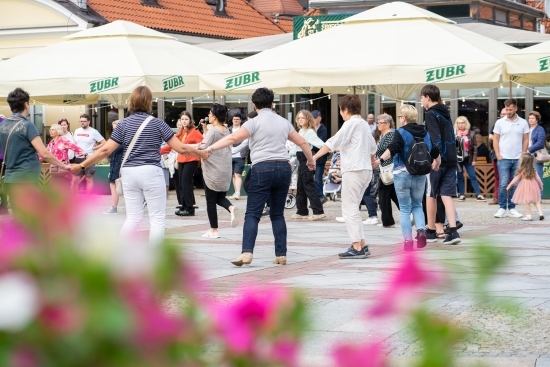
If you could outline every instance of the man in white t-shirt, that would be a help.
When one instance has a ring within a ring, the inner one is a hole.
[[[529,139],[529,126],[526,120],[517,115],[517,101],[511,97],[504,102],[506,110],[506,116],[498,120],[495,124],[493,133],[494,137],[493,145],[497,161],[499,177],[499,195],[498,199],[500,208],[494,216],[499,219],[508,216],[520,218],[522,215],[515,209],[515,205],[511,200],[515,191],[515,185],[507,192],[506,188],[511,180],[516,174],[521,153],[527,151]],[[509,209],[509,214],[506,213],[506,209]]]
[[[368,114],[366,121],[368,122],[371,133],[374,137],[374,134],[377,128],[377,124],[375,122],[375,118],[374,114]]]
[[[105,144],[105,140],[98,131],[90,126],[90,118],[88,114],[82,114],[80,117],[80,121],[81,127],[75,130],[74,135],[75,144],[84,150],[85,155],[79,155],[75,153],[75,163],[82,163],[88,155],[92,155],[96,150]],[[73,176],[72,189],[77,188],[84,176],[86,181],[86,190],[89,194],[93,189],[93,176],[95,173],[95,165],[89,165],[84,172],[79,172]]]

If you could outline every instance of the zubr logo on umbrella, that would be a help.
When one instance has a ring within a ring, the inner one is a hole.
[[[461,65],[455,64],[457,65],[452,65],[433,68],[425,70],[426,74],[426,82],[440,82],[446,80],[452,79],[466,75],[465,69],[465,65]]]
[[[117,77],[111,77],[109,78],[102,79],[94,81],[93,81],[89,83],[90,87],[90,94],[96,94],[100,93],[120,87],[118,86],[119,78]]]
[[[260,72],[248,72],[233,76],[225,79],[225,90],[233,90],[260,83]]]
[[[162,80],[163,84],[163,91],[169,91],[177,89],[185,86],[185,84],[182,76],[179,76],[175,75],[173,76],[172,76]]]
[[[539,71],[542,72],[546,72],[550,71],[549,66],[550,68],[550,56],[548,56],[538,59],[539,65]]]

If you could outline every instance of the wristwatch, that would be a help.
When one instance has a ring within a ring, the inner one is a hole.
[[[81,171],[85,171],[86,169],[86,168],[81,162],[80,167],[81,167]]]
[[[379,158],[380,165],[381,164],[382,164],[386,161],[382,158]]]

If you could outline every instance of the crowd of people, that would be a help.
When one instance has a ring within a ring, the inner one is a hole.
[[[131,235],[140,224],[147,206],[150,222],[149,240],[156,246],[164,237],[169,178],[174,177],[178,206],[175,214],[184,217],[195,216],[194,174],[201,165],[210,228],[202,237],[219,238],[217,205],[229,213],[232,228],[238,226],[240,219],[239,209],[229,200],[238,201],[243,186],[247,194],[241,254],[231,262],[237,266],[251,263],[260,219],[267,204],[275,241],[274,263],[284,265],[287,261],[287,231],[284,213],[292,172],[290,160],[293,156],[297,162],[296,212],[291,218],[301,220],[320,220],[326,217],[323,206],[328,200],[323,189],[325,164],[330,152],[334,153],[329,181],[340,185],[342,216],[336,219],[345,223],[351,246],[338,256],[343,259],[366,258],[370,253],[363,225],[375,224],[387,229],[395,227],[392,203],[398,208],[405,252],[423,247],[442,238],[445,245],[455,245],[461,241],[458,231],[462,226],[453,199],[466,200],[464,173],[468,176],[477,201],[485,201],[476,178],[475,167],[481,157],[495,167],[495,190],[492,205],[499,204],[495,217],[519,217],[526,222],[532,220],[531,203],[535,206],[540,220],[544,219],[541,204],[543,162],[550,160],[540,114],[535,111],[529,113],[527,121],[517,115],[517,102],[512,98],[508,99],[491,133],[488,148],[465,116],[459,116],[453,123],[448,109],[441,101],[439,88],[434,85],[425,85],[421,91],[421,104],[424,110],[424,121],[418,121],[418,110],[407,103],[398,108],[399,129],[389,114],[361,116],[361,101],[357,95],[347,95],[339,100],[339,110],[344,123],[339,131],[329,138],[319,111],[300,110],[296,115],[296,128],[288,121],[272,111],[273,91],[261,87],[251,96],[255,110],[244,119],[239,113],[229,117],[227,106],[213,104],[199,131],[191,114],[185,110],[180,116],[175,133],[165,122],[151,116],[153,95],[147,87],[137,87],[129,97],[127,118],[113,122],[113,132],[107,141],[90,124],[90,116],[80,115],[80,127],[71,133],[69,122],[65,118],[50,127],[50,143],[44,146],[35,126],[27,118],[29,111],[29,94],[18,87],[7,98],[13,115],[7,118],[0,117],[0,158],[5,168],[0,199],[0,214],[7,212],[5,194],[13,184],[37,184],[40,173],[40,161],[52,163],[52,174],[68,182],[73,190],[84,180],[87,192],[92,192],[95,163],[110,156],[111,207],[104,214],[117,214],[119,198],[116,181],[120,178],[126,209],[126,219],[121,231],[124,236]],[[359,211],[362,204],[367,206],[369,217],[363,222]],[[242,174],[246,160],[251,161],[251,168],[244,181]],[[525,204],[525,215],[521,215],[515,208],[516,204]],[[235,193],[226,198],[231,182]],[[377,215],[377,205],[382,213],[380,224]]]

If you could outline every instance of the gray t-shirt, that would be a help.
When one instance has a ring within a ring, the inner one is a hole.
[[[0,149],[4,152],[8,136],[13,127],[19,123],[22,118],[23,120],[12,133],[8,143],[5,159],[5,182],[9,183],[32,182],[37,183],[39,180],[41,168],[37,152],[30,142],[39,135],[38,131],[33,123],[27,120],[21,114],[13,114],[11,117],[6,119],[0,126]]]
[[[272,160],[289,160],[289,154],[285,146],[289,135],[294,129],[292,125],[287,120],[267,108],[259,111],[258,116],[246,122],[242,127],[250,133],[249,144],[252,165],[265,161]]]
[[[229,189],[232,175],[232,156],[230,147],[223,148],[213,151],[211,156],[205,162],[203,159],[201,166],[202,166],[203,176],[206,186],[211,190],[217,192],[225,192]],[[212,126],[208,130],[203,141],[207,147],[229,135],[229,131],[227,130],[222,134],[217,128]]]

